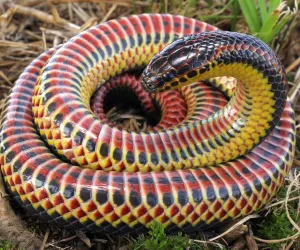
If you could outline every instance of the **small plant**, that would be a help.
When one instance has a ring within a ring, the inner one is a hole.
[[[284,27],[288,23],[293,19],[297,12],[297,0],[295,2],[295,6],[294,10],[290,10],[285,1],[279,0],[269,0],[271,1],[259,0],[255,1],[251,0],[238,0],[244,16],[247,23],[252,34],[259,38],[267,43],[271,43],[275,37]],[[258,8],[255,6],[257,2]]]
[[[286,210],[285,210],[284,206],[277,208],[255,227],[257,229],[256,232],[263,238],[272,240],[275,239],[280,239],[288,237],[293,235],[296,233],[294,229],[287,216]],[[297,200],[289,202],[288,206],[289,212],[291,216],[297,224],[300,224],[300,218],[297,214]],[[268,248],[271,250],[277,250],[282,249],[281,243],[274,243],[272,244],[268,244]],[[277,196],[278,199],[285,199],[287,188],[282,188],[279,192]],[[295,242],[295,245],[300,244],[300,238],[298,237]]]
[[[7,241],[0,241],[0,250],[16,250],[18,249],[14,247],[11,242]]]
[[[148,234],[148,236],[144,236],[144,235],[138,237],[138,239],[131,245],[130,249],[133,250],[143,250],[141,249],[150,250],[168,250],[166,249],[182,250],[186,249],[189,244],[189,240],[187,236],[183,236],[180,232],[178,235],[174,236],[167,236],[162,225],[156,222],[152,224],[151,229]]]
[[[151,227],[151,230],[149,231],[147,236],[142,235],[138,237],[138,239],[133,242],[129,248],[131,250],[186,250],[184,249],[198,250],[205,249],[201,245],[193,243],[193,241],[189,239],[189,237],[180,233],[176,235],[170,236],[166,235],[164,228],[160,223],[154,222]]]

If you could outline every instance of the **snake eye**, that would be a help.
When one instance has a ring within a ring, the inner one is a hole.
[[[150,89],[154,89],[155,88],[154,84],[150,83],[147,83],[147,87]]]

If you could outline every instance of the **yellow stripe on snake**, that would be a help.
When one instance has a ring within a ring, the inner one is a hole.
[[[106,233],[118,233],[141,232],[150,226],[153,220],[163,224],[168,232],[177,231],[190,232],[211,227],[228,220],[249,214],[262,208],[277,192],[290,168],[294,151],[295,137],[294,115],[289,101],[286,101],[286,74],[278,58],[268,46],[254,37],[238,33],[219,31],[213,26],[189,18],[164,14],[143,14],[109,21],[81,33],[59,48],[50,49],[31,63],[22,74],[11,91],[1,121],[1,171],[10,194],[24,207],[43,220],[69,228]],[[105,118],[103,102],[104,95],[120,84],[135,94],[147,112],[152,112],[158,104],[162,118],[154,128],[143,132],[131,131],[114,126]],[[141,85],[131,76],[119,74],[146,66],[141,77]],[[91,97],[97,91],[102,103],[91,104]],[[227,105],[225,97],[231,97]]]

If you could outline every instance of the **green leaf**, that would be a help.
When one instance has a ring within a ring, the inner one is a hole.
[[[232,5],[233,8],[232,13],[233,17],[231,23],[231,31],[234,31],[235,30],[236,22],[237,24],[238,9],[238,0],[234,0],[233,5],[232,3],[233,7]]]
[[[243,14],[245,17],[247,23],[252,33],[256,33],[259,32],[261,24],[260,23],[259,13],[258,12],[256,8],[255,3],[253,0],[239,0],[239,3],[242,10]]]
[[[266,1],[264,0],[258,0],[258,4],[260,12],[260,16],[261,16],[262,23],[264,23],[268,16],[267,8],[266,3]]]
[[[192,7],[197,3],[193,0],[188,0],[188,2],[184,10],[184,11],[183,15],[186,16],[191,6]]]
[[[280,19],[280,20],[275,26],[273,29],[272,34],[273,35],[270,41],[283,29],[284,25],[286,25],[293,17],[293,15],[288,15],[290,16],[285,16],[284,18]],[[270,39],[268,36],[267,39]]]
[[[259,32],[259,38],[263,40],[263,41],[267,43],[271,41],[274,36],[272,36],[273,30],[276,24],[279,20],[279,15],[281,14],[277,11],[274,11],[265,21],[262,26],[260,31]]]
[[[278,7],[281,2],[281,0],[270,0],[269,3],[268,15],[269,14],[270,14]]]
[[[269,43],[273,40],[276,35],[281,31],[285,24],[286,24],[293,18],[295,14],[294,13],[290,11],[285,11],[283,14],[283,9],[286,5],[282,5],[279,9],[279,4],[265,21],[259,33],[258,37],[264,41],[264,42]]]

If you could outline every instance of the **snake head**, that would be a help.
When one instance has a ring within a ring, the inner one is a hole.
[[[177,88],[186,84],[182,83],[185,82],[184,75],[189,72],[193,68],[194,58],[198,57],[199,52],[197,46],[193,46],[195,42],[195,36],[188,37],[184,37],[177,40],[168,45],[161,51],[156,55],[152,59],[145,69],[142,75],[142,86],[146,91],[151,92],[159,92],[176,88]],[[197,66],[201,66],[202,61],[197,61]],[[181,85],[179,78],[183,79]]]
[[[169,83],[175,79],[177,75],[177,70],[175,69],[169,64],[166,56],[159,54],[153,57],[153,58],[144,71],[142,75],[141,86],[148,92],[161,92],[165,90],[169,90],[170,88],[168,84]]]

